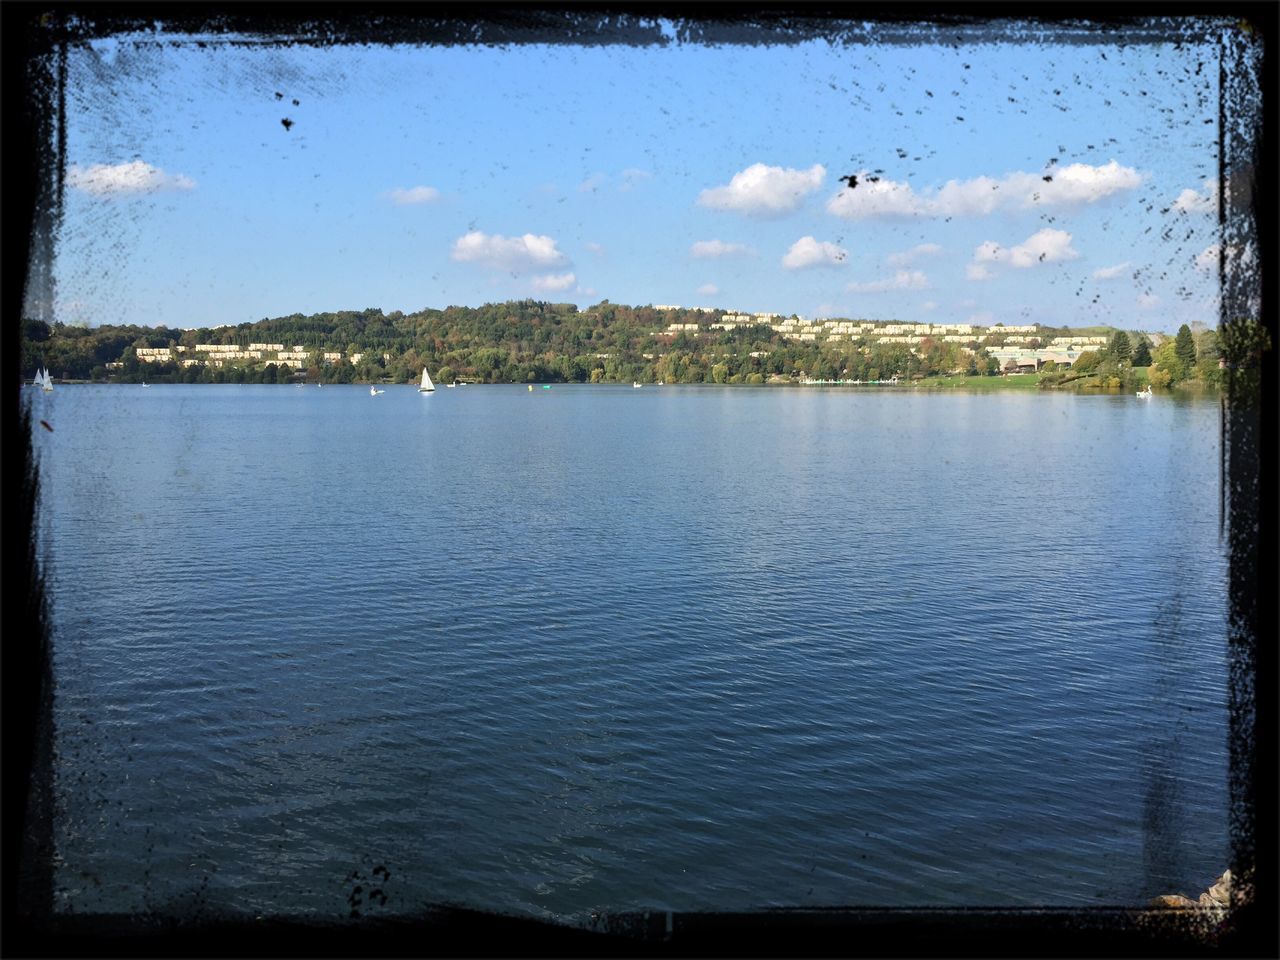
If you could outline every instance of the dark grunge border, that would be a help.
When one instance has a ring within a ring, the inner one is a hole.
[[[50,3],[7,3],[0,12],[3,78],[4,319],[0,324],[0,438],[3,442],[3,632],[0,637],[3,726],[2,951],[11,956],[655,955],[1274,956],[1278,954],[1276,867],[1277,542],[1276,417],[1276,177],[1275,122],[1277,6],[1261,2],[988,4],[954,3],[727,5],[609,4],[259,4]],[[1250,334],[1224,338],[1232,361],[1223,408],[1223,534],[1229,545],[1232,874],[1252,867],[1253,894],[1214,940],[1200,939],[1176,913],[1133,909],[1032,910],[796,909],[733,914],[655,912],[607,917],[592,931],[444,905],[413,917],[352,927],[314,926],[287,919],[94,916],[72,921],[52,918],[51,831],[49,805],[51,723],[50,632],[34,519],[40,481],[30,442],[31,419],[20,390],[20,320],[27,288],[51,289],[51,257],[62,209],[65,49],[80,41],[144,29],[164,35],[247,36],[259,44],[470,43],[663,44],[658,17],[675,21],[679,41],[729,43],[794,42],[834,34],[856,39],[874,29],[879,39],[946,42],[972,36],[996,19],[1024,22],[1033,36],[1088,43],[1102,35],[1131,44],[1176,39],[1207,19],[1237,22],[1241,43],[1225,53],[1219,132],[1225,162],[1219,173],[1223,236],[1256,249],[1252,269],[1224,260],[1221,330]],[[1260,316],[1271,350],[1235,320]]]

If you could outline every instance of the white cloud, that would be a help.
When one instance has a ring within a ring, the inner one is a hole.
[[[1160,298],[1157,296],[1146,291],[1137,298],[1137,302],[1138,306],[1144,309],[1151,309],[1157,306],[1160,302]]]
[[[783,267],[793,270],[816,266],[835,267],[842,265],[846,261],[848,253],[833,243],[817,241],[813,236],[804,236],[795,242],[781,261]]]
[[[728,243],[715,239],[707,241],[698,241],[691,245],[690,254],[696,258],[716,258],[746,253],[750,252],[750,248],[746,245],[734,243]]]
[[[1071,245],[1072,235],[1065,231],[1049,228],[1045,228],[1010,250],[1010,262],[1014,267],[1025,268],[1034,266],[1040,262],[1050,263],[1076,259],[1080,255]]]
[[[985,216],[1000,210],[1089,204],[1119,192],[1136,188],[1144,178],[1137,170],[1112,160],[1104,165],[1073,164],[1055,170],[1046,182],[1044,175],[1019,171],[997,179],[982,175],[968,180],[950,180],[934,192],[917,194],[909,183],[880,179],[876,181],[867,180],[866,171],[860,171],[858,187],[843,189],[828,201],[827,212],[848,219],[910,217]]]
[[[197,183],[191,178],[181,174],[169,174],[140,160],[130,162],[115,165],[95,164],[85,167],[73,163],[67,171],[66,180],[67,186],[98,196],[104,196],[149,193],[167,190],[193,190]]]
[[[928,287],[928,277],[920,270],[899,270],[891,279],[874,281],[863,283],[854,282],[847,285],[846,289],[851,292],[870,293],[885,292],[891,290],[922,289]]]
[[[986,241],[975,249],[973,260],[976,262],[997,262],[1002,259],[1005,259],[1007,255],[999,245],[993,241]]]
[[[457,239],[451,255],[453,260],[460,262],[478,262],[495,269],[516,270],[531,267],[551,267],[564,265],[569,262],[567,257],[557,249],[555,240],[549,236],[528,234],[518,237],[506,237],[499,235],[488,235],[479,231],[472,231]]]
[[[397,188],[388,193],[389,198],[398,205],[407,205],[433,202],[439,198],[440,194],[437,189],[427,186],[417,186],[409,189]]]
[[[1216,242],[1207,247],[1196,256],[1194,261],[1196,268],[1206,272],[1215,272],[1218,266],[1220,255],[1220,244]]]
[[[1124,272],[1130,265],[1129,261],[1124,262],[1113,266],[1100,268],[1093,273],[1094,279],[1114,279]]]
[[[921,309],[926,312],[935,310],[938,305],[936,301],[929,300],[921,304]]]
[[[941,253],[943,248],[939,245],[934,243],[922,243],[909,250],[890,254],[886,259],[889,265],[897,267],[906,267],[924,257],[931,256]]]
[[[807,195],[819,189],[825,177],[826,169],[818,163],[808,170],[774,167],[756,163],[733,176],[728,185],[704,190],[698,195],[697,204],[714,209],[733,210],[749,214],[776,215],[788,213],[798,208]]]
[[[576,281],[575,274],[571,272],[561,275],[543,275],[534,277],[532,282],[535,289],[545,291],[561,291],[573,286]]]
[[[697,293],[701,295],[708,295],[706,296],[717,295],[720,293],[720,289],[714,283],[707,283],[697,288]]]
[[[604,246],[596,242],[586,242],[584,245],[588,251],[598,256],[603,256],[605,252]]]
[[[1201,194],[1192,189],[1184,189],[1174,201],[1172,205],[1173,209],[1181,213],[1216,213],[1218,208],[1218,183],[1212,179],[1203,181],[1205,193]]]
[[[1067,205],[1092,203],[1118,192],[1137,188],[1142,183],[1142,176],[1135,168],[1123,167],[1113,159],[1107,164],[1099,166],[1078,163],[1055,169],[1052,182],[1045,182],[1039,177],[1040,182],[1029,188],[1024,185],[1027,198],[1023,205]],[[1038,200],[1033,198],[1034,193],[1040,195]]]
[[[964,181],[949,180],[931,199],[923,201],[929,213],[935,216],[984,216],[992,213],[1003,204],[1012,204],[1016,193],[1028,182],[1022,179],[1033,175],[1016,173],[1008,176],[1002,181],[983,176]]]
[[[603,173],[597,172],[592,174],[580,183],[577,188],[579,192],[594,192],[608,180],[607,176]]]
[[[651,179],[653,175],[649,172],[638,168],[629,168],[622,171],[621,176],[622,182],[619,188],[620,191],[625,192],[632,190],[636,185],[647,180]]]
[[[1003,247],[993,241],[986,241],[975,248],[972,262],[965,267],[968,278],[977,280],[986,279],[994,275],[987,265],[998,263],[1008,264],[1016,268],[1029,268],[1041,263],[1059,262],[1079,258],[1079,253],[1071,245],[1072,235],[1065,231],[1045,227],[1022,243],[1010,248]]]
[[[848,219],[888,218],[927,215],[926,203],[915,195],[910,185],[883,179],[874,182],[865,180],[866,171],[858,173],[859,187],[843,189],[829,200],[826,208],[829,213]]]

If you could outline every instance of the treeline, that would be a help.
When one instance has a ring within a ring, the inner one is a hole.
[[[1000,366],[981,349],[973,355],[956,344],[926,338],[914,352],[903,344],[882,344],[864,340],[825,342],[786,341],[765,324],[722,330],[710,328],[719,316],[690,310],[666,311],[601,302],[581,310],[571,304],[526,300],[479,306],[385,313],[379,309],[289,316],[215,328],[146,327],[134,325],[72,326],[29,320],[24,323],[23,366],[28,377],[43,365],[58,379],[169,382],[412,382],[426,366],[438,382],[582,382],[763,383],[772,378],[858,379],[911,378],[947,373],[998,375]],[[275,343],[312,352],[309,366],[298,370],[267,359],[184,366],[180,361],[204,356],[193,349],[202,343],[247,347],[252,343]],[[186,347],[167,363],[144,363],[136,354],[140,348]],[[671,336],[662,332],[670,323],[699,324],[698,329]],[[324,362],[325,352],[342,354],[340,361]],[[1044,339],[1070,331],[1045,328]]]
[[[1218,333],[1212,329],[1193,334],[1188,325],[1183,324],[1175,337],[1163,339],[1157,348],[1145,334],[1131,335],[1121,330],[1114,331],[1107,345],[1101,350],[1082,353],[1069,370],[1059,372],[1047,363],[1039,386],[1046,388],[1069,386],[1079,389],[1131,389],[1140,383],[1134,369],[1147,368],[1146,382],[1155,387],[1165,388],[1180,384],[1214,387],[1220,386],[1222,378],[1219,362],[1222,352]]]

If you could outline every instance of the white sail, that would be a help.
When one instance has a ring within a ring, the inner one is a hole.
[[[427,368],[423,367],[420,385],[418,389],[420,393],[434,392],[435,387],[429,375]]]
[[[42,367],[37,375],[37,381],[44,392],[51,392],[53,388],[51,377],[47,369]]]

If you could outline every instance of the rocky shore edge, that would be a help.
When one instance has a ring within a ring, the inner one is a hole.
[[[1150,901],[1149,905],[1155,907],[1190,908],[1226,911],[1231,906],[1232,876],[1231,872],[1228,868],[1222,875],[1207,891],[1201,894],[1197,901],[1180,894],[1169,894],[1157,896]]]

